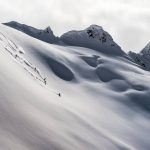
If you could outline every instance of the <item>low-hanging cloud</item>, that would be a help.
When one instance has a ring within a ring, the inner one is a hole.
[[[129,51],[127,50],[137,51],[141,50],[150,40],[150,32],[149,28],[150,24],[150,1],[148,0],[105,0],[42,0],[44,1],[38,0],[0,0],[0,22],[6,22],[14,20],[19,22],[28,24],[40,28],[44,28],[49,25],[50,25],[56,34],[59,35],[69,30],[76,29],[82,29],[87,27],[91,24],[96,24],[100,25],[112,35],[114,39],[124,50]]]

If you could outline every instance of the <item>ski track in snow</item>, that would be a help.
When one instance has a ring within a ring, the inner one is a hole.
[[[25,53],[23,49],[24,48],[22,48],[17,45],[2,33],[0,31],[0,42],[3,46],[6,51],[13,57],[15,61],[21,65],[33,78],[41,82],[45,83],[44,80],[45,77],[42,76],[39,69],[31,63],[23,56]]]
[[[46,78],[47,77],[42,76],[42,75],[39,69],[31,63],[24,57],[25,53],[22,47],[21,47],[16,44],[2,33],[0,31],[0,44],[2,44],[4,48],[13,58],[18,64],[22,66],[22,67],[31,77],[38,82],[39,82],[39,85],[46,89],[48,92],[53,93],[57,95],[59,95],[59,92],[51,89],[46,86],[47,83]]]

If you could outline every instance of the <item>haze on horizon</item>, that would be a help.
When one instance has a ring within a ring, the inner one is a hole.
[[[107,31],[111,34],[115,41],[121,46],[123,50],[128,51],[132,50],[137,52],[141,50],[150,40],[150,32],[149,28],[150,24],[150,1],[148,0],[104,0],[106,1],[100,0],[43,0],[45,1],[37,0],[0,0],[0,23],[11,21],[13,20],[18,22],[27,24],[39,28],[46,28],[49,24],[56,35],[60,35],[65,32],[74,29],[78,30],[83,29],[87,27],[92,24],[97,24],[103,27]]]

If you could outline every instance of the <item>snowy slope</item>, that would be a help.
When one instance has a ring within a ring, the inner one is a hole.
[[[16,30],[0,24],[0,149],[5,150],[13,149],[18,150],[107,150],[150,150],[150,121],[149,117],[150,107],[150,73],[140,68],[137,64],[122,56],[122,50],[117,48],[117,53],[113,53],[114,49],[109,48],[110,54],[104,52],[103,49],[95,50],[86,48],[71,46],[62,46],[49,44],[38,40]],[[57,95],[61,92],[61,98]],[[46,86],[44,81],[46,77]]]

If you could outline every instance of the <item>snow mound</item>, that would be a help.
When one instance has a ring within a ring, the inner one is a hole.
[[[97,55],[92,55],[94,56],[81,56],[82,59],[89,65],[93,67],[98,67],[96,66],[100,63],[101,57]],[[101,61],[101,63],[102,63],[102,62]]]
[[[122,76],[117,73],[114,71],[110,69],[105,67],[106,66],[99,66],[96,70],[96,72],[101,81],[106,82],[108,82],[112,80],[123,80]]]
[[[25,33],[28,35],[43,41],[49,43],[57,43],[58,41],[58,37],[56,37],[53,33],[53,32],[50,27],[48,27],[45,29],[44,30],[38,29],[35,28],[27,25],[18,23],[19,22],[11,21],[12,22],[5,23],[3,24],[13,28]]]
[[[39,51],[38,55],[41,60],[45,61],[45,62],[50,69],[52,70],[55,75],[63,80],[67,81],[71,81],[75,79],[73,72],[69,68],[66,64],[63,64],[63,62],[58,62],[60,61],[55,59],[51,57],[50,57],[47,55],[40,52]]]
[[[115,43],[110,35],[105,31],[104,31],[102,27],[97,25],[91,25],[91,26],[84,30],[78,31],[70,31],[66,33],[65,33],[59,38],[65,43],[74,46],[78,46],[90,48],[94,49],[107,54],[115,55],[119,55],[124,54],[124,53],[119,46]]]

